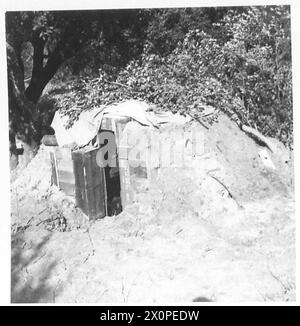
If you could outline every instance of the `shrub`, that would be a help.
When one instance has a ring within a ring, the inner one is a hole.
[[[151,46],[146,44],[140,57],[132,61],[116,75],[111,75],[101,70],[96,78],[83,78],[72,83],[71,90],[59,103],[62,112],[71,116],[71,124],[82,110],[131,98],[144,100],[155,104],[163,110],[198,116],[201,112],[204,105],[211,105],[242,123],[254,127],[265,135],[275,137],[291,148],[293,142],[292,131],[293,127],[292,112],[292,83],[289,8],[282,6],[276,7],[251,7],[245,12],[228,11],[222,20],[212,25],[211,34],[198,29],[189,30],[173,51],[165,56],[151,52]]]

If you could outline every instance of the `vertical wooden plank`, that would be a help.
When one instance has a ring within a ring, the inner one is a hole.
[[[93,180],[93,176],[94,172],[92,168],[92,158],[91,151],[88,151],[84,153],[84,155],[83,160],[84,164],[86,192],[87,200],[87,205],[88,215],[92,220],[95,216],[95,198],[93,188],[94,183]]]
[[[83,152],[80,150],[72,152],[73,166],[73,167],[75,179],[75,197],[77,206],[87,215],[88,215],[88,209],[86,192],[85,181],[84,171],[83,158]]]
[[[101,127],[102,130],[112,130],[112,119],[113,118],[109,117],[105,116],[107,117],[103,117]]]
[[[53,184],[57,186],[58,186],[58,182],[57,175],[56,167],[55,156],[53,152],[51,150],[50,154],[51,168],[52,172],[51,177],[51,184]]]
[[[103,172],[99,166],[97,165],[96,158],[97,153],[98,149],[92,149],[84,153],[84,161],[85,181],[87,198],[88,214],[91,219],[100,218],[106,216],[106,209],[105,194],[104,189],[105,185],[103,177]]]
[[[92,172],[92,184],[94,189],[95,195],[95,204],[96,216],[101,217],[107,216],[107,195],[106,186],[105,173],[105,169],[101,167],[97,164],[97,154],[99,149],[97,148],[98,149],[94,149],[89,152],[90,156],[90,168]]]
[[[71,154],[71,150],[68,148],[61,148],[53,146],[50,150],[50,157],[52,172],[52,178],[51,182],[55,185],[66,194],[70,196],[75,196],[75,180],[73,168],[73,163]]]
[[[95,196],[96,200],[95,204],[96,214],[99,218],[103,217],[107,215],[107,199],[106,184],[104,168],[98,166],[97,161],[97,157],[98,149],[96,149],[92,151],[91,156],[92,154],[92,159],[91,163],[94,177],[93,181],[94,181]]]
[[[87,201],[86,188],[83,188],[75,187],[75,192],[76,204],[83,212],[85,214],[88,216],[89,216],[88,207]]]
[[[117,146],[121,145],[120,144],[120,141],[123,134],[123,132],[127,123],[132,119],[129,118],[121,118],[115,121],[115,133]]]
[[[66,195],[74,197],[75,195],[75,185],[71,183],[63,181],[60,181],[60,188]]]
[[[97,218],[96,205],[96,201],[95,192],[93,187],[89,187],[91,188],[86,188],[87,204],[88,215],[91,220],[95,219]]]
[[[115,135],[117,151],[117,165],[119,169],[120,185],[120,190],[121,204],[123,209],[129,204],[131,200],[130,187],[130,169],[128,163],[128,154],[129,148],[128,144],[124,145],[121,138],[123,136],[123,132],[125,128],[127,123],[132,119],[129,118],[121,119],[115,121]],[[121,148],[121,144],[123,145]]]
[[[96,160],[98,149],[93,149],[85,152],[84,157],[84,163],[86,179],[86,183],[87,187],[95,186],[100,184],[103,183],[103,177],[100,170],[101,169],[98,165]]]
[[[129,160],[120,159],[119,162],[120,183],[121,193],[121,201],[123,209],[130,203],[132,199],[131,192],[130,171],[130,167],[128,161]]]
[[[79,150],[77,151],[73,151],[72,154],[73,166],[75,181],[75,185],[78,187],[84,188],[85,186],[84,170],[83,169],[84,166],[83,161],[83,151]]]
[[[61,184],[62,182],[70,184],[75,186],[75,179],[73,170],[71,171],[63,170],[59,169],[58,172],[58,176]]]

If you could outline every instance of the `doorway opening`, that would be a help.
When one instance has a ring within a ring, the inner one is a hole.
[[[98,136],[102,133],[110,133],[109,141],[107,138],[104,138],[104,142],[99,144],[101,148],[107,145],[108,141],[113,142],[110,147],[115,149],[113,154],[115,157],[116,166],[109,166],[104,167],[105,185],[104,184],[106,195],[106,208],[108,216],[112,216],[117,215],[122,212],[121,193],[120,177],[118,156],[116,143],[115,136],[114,132],[110,130],[101,130]],[[104,155],[104,159],[107,160],[108,158],[108,150]],[[103,137],[99,137],[98,139],[103,139]]]

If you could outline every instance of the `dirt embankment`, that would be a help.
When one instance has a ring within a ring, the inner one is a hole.
[[[143,302],[148,303],[210,301],[278,301],[295,300],[295,220],[291,169],[284,154],[268,153],[276,169],[266,167],[258,153],[261,148],[229,121],[223,118],[208,130],[205,129],[207,153],[195,163],[202,169],[162,169],[155,181],[147,191],[136,194],[134,202],[119,215],[102,219],[90,224],[69,198],[50,186],[51,172],[47,154],[43,149],[12,185],[12,302],[95,302],[102,303]]]

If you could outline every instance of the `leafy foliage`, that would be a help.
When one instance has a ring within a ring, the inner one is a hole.
[[[203,27],[190,29],[182,35],[183,28],[179,28],[180,33],[162,27],[162,35],[155,46],[151,42],[146,42],[141,56],[130,61],[126,67],[113,74],[102,68],[96,78],[84,78],[71,83],[69,92],[58,102],[62,113],[70,115],[72,124],[82,110],[130,98],[141,99],[155,104],[164,110],[197,116],[201,112],[203,105],[211,105],[224,112],[240,123],[252,126],[266,135],[278,138],[288,146],[292,146],[292,85],[289,7],[279,6],[275,7],[250,7],[243,10],[230,9],[222,12],[222,18],[211,24],[210,29]],[[168,18],[177,21],[180,27],[187,20],[185,11],[181,14],[180,10],[169,12],[165,10],[157,13],[156,19],[167,24]],[[161,40],[172,39],[177,34],[176,45],[173,50],[171,43],[165,43],[165,47],[159,45]],[[154,37],[153,22],[148,25],[149,41]],[[189,16],[191,22],[194,16]]]
[[[58,77],[64,75],[68,79],[66,72],[77,73],[88,68],[93,72],[98,69],[99,65],[114,73],[121,67],[142,52],[145,28],[147,21],[140,10],[102,10],[92,11],[40,11],[6,12],[6,35],[9,105],[9,134],[11,167],[15,168],[18,163],[18,153],[16,145],[16,138],[22,141],[25,149],[24,154],[27,158],[26,165],[36,152],[44,133],[49,133],[49,122],[53,116],[52,105],[52,100],[38,101],[51,80],[55,83],[58,79],[53,79],[60,68],[62,68]]]

